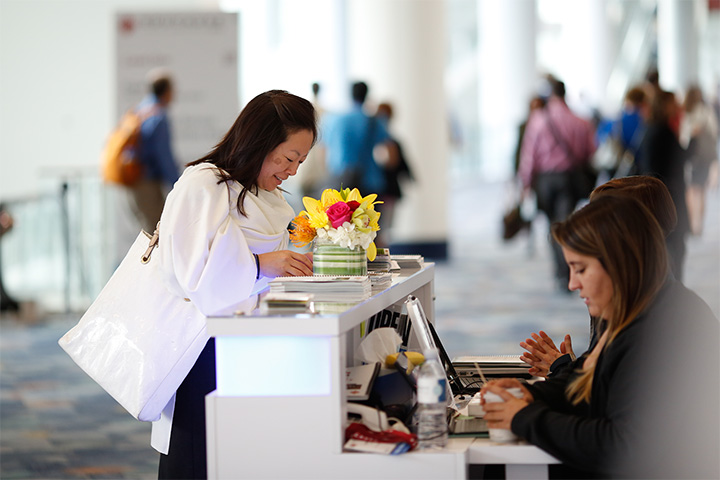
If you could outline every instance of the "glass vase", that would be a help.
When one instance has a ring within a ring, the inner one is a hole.
[[[359,246],[353,248],[342,247],[326,240],[321,240],[316,238],[313,243],[313,271],[315,275],[341,275],[352,276],[367,275],[367,263],[366,250]]]

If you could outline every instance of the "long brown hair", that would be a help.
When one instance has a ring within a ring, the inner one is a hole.
[[[658,125],[669,124],[674,114],[676,114],[675,110],[679,107],[676,100],[674,93],[667,91],[660,91],[655,94],[651,103],[648,123]]]
[[[560,245],[579,254],[597,258],[611,279],[613,288],[609,311],[604,319],[607,323],[607,339],[603,348],[607,348],[622,330],[646,309],[666,280],[668,273],[668,261],[663,232],[652,213],[638,201],[629,197],[604,194],[564,220],[552,226],[552,235]],[[590,400],[595,367],[580,369],[579,374],[568,386],[567,395],[575,404]]]
[[[311,102],[282,90],[272,90],[263,93],[252,99],[241,112],[232,126],[221,141],[206,156],[187,164],[191,166],[206,162],[217,166],[218,183],[236,181],[243,186],[237,201],[238,211],[245,216],[243,201],[248,191],[257,194],[258,188],[257,180],[265,158],[279,145],[287,140],[289,135],[305,129],[313,134],[313,145],[317,139],[317,123],[315,110]]]
[[[591,192],[589,200],[592,202],[601,196],[609,194],[627,196],[635,199],[645,206],[654,216],[666,236],[674,230],[677,224],[677,211],[673,200],[665,184],[658,178],[644,175],[632,176],[615,178],[597,187]]]

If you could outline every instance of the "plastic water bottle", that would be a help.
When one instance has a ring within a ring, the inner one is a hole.
[[[439,360],[437,351],[424,351],[425,360],[420,369],[417,381],[417,396],[418,404],[417,411],[418,425],[417,429],[418,435],[418,445],[419,449],[430,448],[442,448],[447,444],[448,434],[447,411],[447,378],[444,370]]]

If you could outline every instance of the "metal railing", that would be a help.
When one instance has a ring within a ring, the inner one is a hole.
[[[103,185],[96,176],[70,176],[53,179],[46,192],[38,196],[4,201],[4,207],[12,215],[14,222],[13,228],[3,236],[0,248],[0,265],[5,290],[16,300],[36,302],[44,311],[84,311],[107,281],[118,262],[118,250],[122,249],[116,212],[121,195],[118,191]]]

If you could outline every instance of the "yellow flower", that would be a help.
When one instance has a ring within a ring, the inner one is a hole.
[[[322,202],[306,196],[307,197],[303,197],[303,204],[307,210],[300,213],[300,215],[307,215],[310,227],[314,229],[322,228],[328,226],[329,219],[325,211],[327,207],[324,207]],[[325,197],[325,193],[323,193],[323,198]]]
[[[377,249],[375,244],[373,241],[369,246],[366,252],[366,255],[369,261],[374,261],[376,257],[377,253]]]
[[[320,202],[324,210],[331,206],[340,201],[347,201],[342,197],[341,193],[336,190],[332,189],[327,189],[322,192],[322,193]]]
[[[352,241],[362,245],[375,236],[373,232],[380,231],[379,222],[380,212],[375,211],[374,206],[383,202],[377,201],[377,194],[371,194],[363,197],[357,188],[346,188],[341,190],[327,189],[323,191],[319,201],[310,197],[303,197],[303,204],[306,210],[300,212],[293,222],[293,229],[289,237],[296,246],[301,247],[308,244],[316,237],[318,229],[332,229],[329,218],[326,212],[328,208],[339,202],[357,202],[352,207],[358,206],[353,212],[351,220],[357,233],[353,235]],[[371,261],[376,258],[377,250],[375,243],[371,242],[366,250],[367,258]]]
[[[308,217],[301,213],[292,221],[293,228],[290,234],[290,239],[295,246],[302,247],[312,242],[316,235],[316,230],[311,227]]]
[[[369,225],[372,229],[374,231],[378,231],[380,230],[379,223],[379,219],[382,213],[378,212],[377,213],[374,209],[368,211],[369,221]]]
[[[380,201],[375,201],[377,197],[377,194],[370,194],[362,198],[362,196],[357,188],[350,189],[349,187],[340,191],[329,189],[325,190],[322,195],[323,204],[326,208],[338,201],[350,202],[348,201],[356,201],[361,204],[361,207],[365,209],[374,208],[374,204],[384,203]]]

